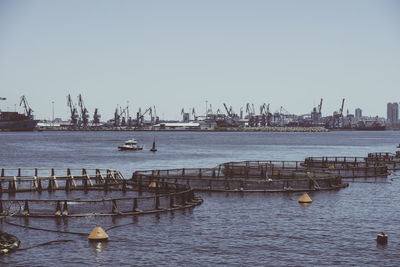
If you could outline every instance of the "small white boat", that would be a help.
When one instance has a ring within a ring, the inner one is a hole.
[[[118,148],[120,151],[133,150],[143,150],[143,146],[139,146],[138,147],[137,142],[135,139],[131,139],[127,141],[122,146],[118,146]]]

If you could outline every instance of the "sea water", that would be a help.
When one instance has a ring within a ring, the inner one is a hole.
[[[198,193],[204,200],[203,204],[193,209],[152,215],[121,217],[93,217],[60,219],[14,218],[0,219],[0,229],[15,235],[21,240],[21,250],[0,257],[0,265],[15,266],[188,266],[240,265],[255,266],[311,266],[315,265],[400,266],[400,183],[395,172],[386,179],[358,179],[348,187],[337,191],[311,192],[312,204],[307,207],[301,206],[297,201],[301,193]],[[120,170],[127,180],[135,170],[182,168],[208,168],[224,162],[250,160],[301,160],[309,156],[365,156],[371,152],[394,152],[400,141],[400,131],[336,131],[324,133],[202,132],[54,132],[42,132],[0,133],[0,168],[30,167],[35,168],[107,168]],[[11,225],[6,222],[42,229],[70,232],[89,233],[97,224],[106,229],[110,237],[107,243],[89,243],[85,235],[80,235],[37,230]],[[118,151],[117,146],[134,137],[140,145],[144,145],[144,151]],[[381,230],[389,235],[387,246],[376,245],[376,236]],[[154,138],[158,152],[149,152]]]

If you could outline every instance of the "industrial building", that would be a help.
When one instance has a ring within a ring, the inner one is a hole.
[[[391,125],[395,125],[399,123],[399,108],[398,103],[394,102],[395,103],[388,103],[387,106],[387,123]]]

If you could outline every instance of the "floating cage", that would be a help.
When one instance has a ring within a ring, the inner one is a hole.
[[[317,170],[323,172],[327,172],[334,173],[341,176],[343,178],[357,178],[380,177],[387,177],[389,174],[388,170],[388,166],[382,162],[374,160],[369,161],[364,158],[360,157],[307,157],[302,165],[306,168],[312,170]]]
[[[111,216],[134,215],[189,208],[201,204],[202,200],[194,195],[193,189],[184,184],[175,184],[164,182],[136,182],[125,180],[120,171],[105,169],[2,169],[0,180],[0,214],[4,216],[56,217],[60,216],[71,217],[94,216]]]
[[[136,182],[145,181],[154,181],[169,182],[185,184],[198,191],[247,192],[280,192],[326,190],[338,189],[347,186],[347,183],[343,183],[340,176],[337,176],[330,173],[322,173],[310,172],[300,166],[300,162],[272,161],[265,162],[257,161],[246,161],[244,162],[231,162],[221,164],[214,168],[199,168],[137,171],[132,174],[132,181]]]
[[[391,170],[395,171],[400,170],[400,151],[396,151],[396,153],[382,152],[373,153],[369,153],[367,158],[365,158],[365,161],[371,163],[378,163],[383,164],[387,166],[389,170]]]

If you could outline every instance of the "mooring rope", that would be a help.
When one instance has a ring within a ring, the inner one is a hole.
[[[71,242],[75,240],[52,240],[54,241],[49,241],[44,243],[38,244],[30,247],[24,248],[19,248],[18,251],[22,251],[27,250],[38,247],[43,246],[44,246],[56,243],[62,243]]]
[[[113,229],[122,227],[127,226],[134,224],[136,224],[136,222],[132,222],[130,223],[118,225],[113,226],[106,229],[104,230],[107,231],[113,230]]]
[[[6,220],[4,220],[7,224],[12,225],[18,227],[27,228],[25,229],[37,230],[51,232],[57,233],[70,234],[85,236],[88,236],[88,233],[77,232],[65,231],[56,230],[41,228],[30,226],[23,225],[15,223],[8,221],[6,217],[3,218]]]

